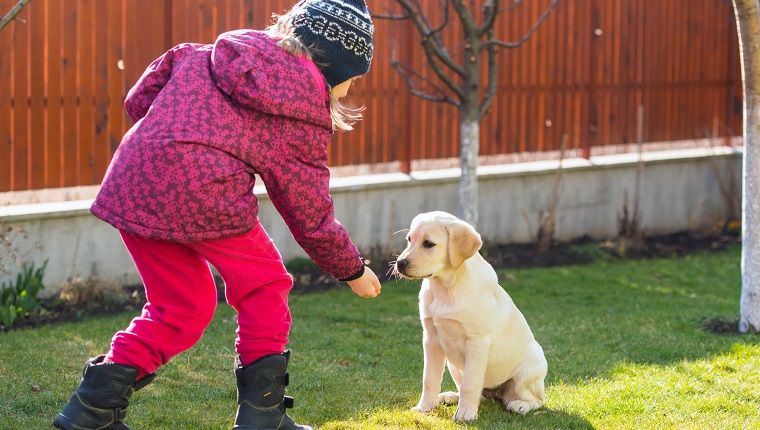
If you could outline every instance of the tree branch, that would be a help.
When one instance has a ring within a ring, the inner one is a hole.
[[[410,18],[410,16],[405,14],[404,15],[384,14],[371,14],[371,17],[375,19],[399,20],[406,20]]]
[[[488,46],[493,45],[500,47],[511,48],[515,48],[525,43],[548,17],[553,9],[556,7],[560,0],[552,0],[552,2],[533,26],[522,38],[515,42],[507,42],[499,40],[491,39],[483,43],[482,49]]]
[[[508,7],[500,9],[500,0],[490,0],[483,6],[484,18],[483,24],[478,29],[477,33],[479,38],[480,37],[485,34],[489,28],[493,27],[496,19],[498,15],[504,12],[510,12],[522,5],[522,0],[513,0],[511,4]]]
[[[419,19],[429,31],[426,33],[419,32],[424,39],[425,37],[433,38],[437,46],[443,47],[443,43],[437,35],[447,26],[449,17],[448,4],[450,0],[443,0],[445,1],[443,10],[444,14],[441,24],[437,27],[433,29],[432,25],[426,15],[422,14],[419,15]],[[394,20],[402,20],[413,19],[412,15],[408,12],[402,15],[390,14],[372,14],[372,18]],[[422,11],[421,6],[418,0],[414,0],[417,10]]]
[[[449,0],[444,0],[443,11],[444,15],[441,23],[437,28],[433,28],[426,15],[423,14],[421,17],[425,22],[429,29],[431,28],[429,36],[434,36],[436,39],[436,43],[440,46],[444,46],[438,37],[438,34],[445,28],[449,21]],[[421,6],[419,4],[417,0],[414,1],[417,3],[418,10],[421,10]]]
[[[405,64],[397,62],[391,62],[391,66],[407,81],[410,93],[427,101],[440,102],[445,102],[456,106],[460,105],[457,101],[448,96],[443,89],[439,87],[429,79],[420,75],[409,66]],[[433,86],[437,95],[430,94],[417,85],[415,78]]]
[[[414,0],[416,7],[412,5],[411,0],[395,0],[407,13],[422,37],[422,42],[427,52],[431,53],[450,69],[461,76],[464,72],[460,65],[453,61],[445,49],[434,31],[429,24],[429,21],[420,8],[419,2]],[[446,9],[450,0],[445,0]]]
[[[493,28],[494,24],[495,24],[496,16],[500,13],[499,8],[499,0],[488,0],[484,6],[483,5],[484,20],[482,24],[477,31],[478,37],[479,37],[486,33],[488,29]],[[516,0],[512,5],[519,3],[519,0]]]
[[[409,14],[404,14],[400,15],[396,14],[390,12],[390,8],[384,5],[383,9],[389,13],[378,13],[380,14],[371,13],[371,17],[376,19],[399,20],[405,20],[410,18]]]
[[[477,29],[477,25],[471,13],[469,8],[464,4],[464,0],[453,0],[451,3],[453,7],[457,13],[461,22],[463,26],[464,33],[468,35],[476,35]]]
[[[16,17],[27,4],[31,2],[31,0],[19,0],[19,2],[14,6],[11,9],[0,21],[0,31],[7,26],[8,23],[16,19]]]
[[[497,58],[498,50],[495,45],[489,45],[487,48],[487,73],[486,92],[480,104],[478,112],[478,118],[481,120],[490,109],[498,89],[498,76],[497,72],[498,68]],[[487,33],[488,39],[492,39],[494,34],[493,26]]]
[[[497,11],[499,12],[496,13],[508,12],[514,10],[519,6],[522,4],[522,0],[513,0],[513,3],[509,6],[503,9]]]
[[[455,106],[460,106],[457,101],[448,96],[445,90],[428,78],[424,77],[410,66],[402,63],[396,60],[395,41],[392,47],[392,58],[390,64],[407,82],[409,89],[412,94],[425,100],[437,102],[444,102],[449,103]],[[437,95],[430,94],[416,84],[419,80],[431,86]],[[429,62],[433,68],[437,63],[433,60],[428,59]],[[455,86],[456,87],[451,89],[455,91],[459,88]],[[442,79],[440,75],[438,79]],[[448,82],[447,86],[451,86]]]
[[[462,100],[466,95],[464,89],[454,82],[453,78],[446,73],[438,61],[434,51],[429,44],[424,44],[425,53],[429,64],[438,77]],[[457,66],[457,70],[462,70],[458,65]],[[464,74],[463,70],[460,76]]]

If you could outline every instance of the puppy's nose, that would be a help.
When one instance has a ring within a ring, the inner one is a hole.
[[[409,265],[409,261],[406,259],[400,259],[396,261],[396,264],[397,270],[402,271]]]

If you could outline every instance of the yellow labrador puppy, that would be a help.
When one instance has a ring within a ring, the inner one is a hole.
[[[453,420],[471,420],[476,419],[480,400],[484,397],[496,399],[508,410],[522,414],[542,406],[544,399],[544,380],[547,373],[547,362],[524,317],[498,282],[494,268],[477,252],[482,244],[480,236],[472,226],[445,212],[431,212],[418,215],[413,219],[407,239],[408,245],[395,262],[394,273],[408,279],[423,279],[419,296],[419,307],[423,330],[424,365],[422,395],[414,410],[425,412],[436,408],[439,403],[459,403]],[[440,393],[445,363],[459,391]]]

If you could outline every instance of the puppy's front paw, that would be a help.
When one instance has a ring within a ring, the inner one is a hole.
[[[418,404],[411,409],[413,411],[424,413],[431,411],[437,408],[437,404],[435,403],[428,402],[424,402],[421,400]]]
[[[471,421],[477,419],[477,408],[465,408],[460,405],[457,410],[453,418],[454,421]]]
[[[448,391],[450,392],[446,392],[440,393],[438,397],[439,403],[448,404],[458,404],[459,400],[459,394],[460,393]]]

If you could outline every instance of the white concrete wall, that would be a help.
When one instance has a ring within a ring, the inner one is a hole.
[[[45,275],[46,294],[54,294],[69,278],[90,276],[121,283],[139,283],[139,278],[115,228],[89,215],[90,198],[76,201],[0,206],[0,225],[11,243],[0,247],[0,283],[16,272],[19,261],[41,263],[47,258],[49,262]],[[724,183],[735,182],[732,197],[740,204],[741,153],[731,147],[645,153],[640,205],[643,226],[647,234],[660,234],[699,229],[723,220],[728,210],[719,188],[716,172],[720,170]],[[330,183],[337,217],[347,228],[358,247],[367,253],[379,250],[385,253],[400,252],[404,246],[404,233],[393,234],[407,228],[412,218],[421,211],[442,210],[456,214],[459,170],[450,169],[412,173],[336,178]],[[617,220],[626,194],[632,207],[638,154],[625,154],[565,160],[556,215],[557,222],[556,239],[564,241],[587,236],[600,239],[617,236]],[[478,171],[480,203],[478,228],[485,241],[495,243],[523,243],[533,241],[539,212],[549,208],[558,161],[480,167]],[[260,202],[260,219],[286,260],[305,255],[295,242],[261,187],[255,189]],[[525,214],[533,227],[529,229]]]

